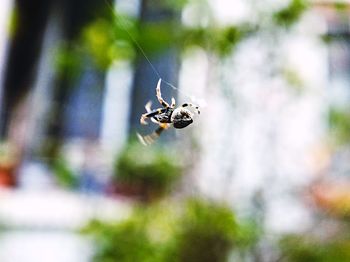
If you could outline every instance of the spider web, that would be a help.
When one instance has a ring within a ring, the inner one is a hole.
[[[111,3],[106,0],[105,0],[106,4],[112,13],[113,17],[117,20],[122,28],[127,34],[131,41],[134,43],[148,63],[153,71],[162,82],[174,90],[176,90],[180,93],[186,97],[190,99],[190,101],[202,107],[206,106],[206,101],[203,99],[199,99],[194,96],[182,91],[182,90],[168,81],[162,78],[161,74],[159,72],[156,68],[152,63],[144,50],[138,41],[132,35],[129,31],[126,24],[127,23],[122,16],[119,16],[117,12],[113,6],[112,7]]]

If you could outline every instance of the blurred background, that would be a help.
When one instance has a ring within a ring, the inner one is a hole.
[[[48,261],[52,262],[173,261],[255,261],[259,262],[298,261],[346,262],[350,260],[350,1],[313,0],[76,0],[0,0],[0,9],[0,232],[0,262]],[[158,107],[154,89],[160,77],[172,85],[162,84],[162,95],[168,101],[175,96],[177,104],[192,103],[200,107],[201,114],[196,116],[192,125],[180,130],[168,130],[152,145],[145,147],[136,139],[136,132],[145,135],[156,129],[156,125],[141,126],[139,120],[146,103],[151,99],[154,109]]]

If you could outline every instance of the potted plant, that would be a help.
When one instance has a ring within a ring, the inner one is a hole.
[[[1,143],[0,146],[0,186],[3,187],[14,187],[16,184],[16,170],[18,166],[19,161],[19,157],[15,149],[10,144],[6,143]]]
[[[241,227],[236,221],[234,213],[225,205],[201,199],[185,201],[164,201],[137,207],[126,220],[110,222],[93,221],[82,231],[91,235],[94,242],[95,251],[94,261],[98,262],[107,261],[116,261],[121,262],[126,261],[159,262],[194,262],[198,261],[222,262],[227,261],[232,250],[245,248],[246,242],[242,245],[240,233]]]
[[[161,147],[145,147],[139,144],[133,143],[125,148],[116,161],[115,165],[113,181],[114,187],[114,192],[128,196],[136,197],[144,201],[149,201],[160,197],[168,193],[179,179],[181,177],[182,171],[179,158],[175,155]]]

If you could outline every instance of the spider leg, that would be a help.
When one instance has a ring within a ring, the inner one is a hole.
[[[140,122],[141,124],[145,125],[149,124],[146,121],[147,118],[151,118],[151,120],[153,116],[163,113],[168,109],[165,108],[160,108],[153,111],[149,112],[148,112],[144,114],[141,115]],[[147,107],[147,104],[146,105]],[[158,122],[157,123],[158,125]]]
[[[150,145],[155,142],[155,141],[161,134],[161,133],[169,127],[169,124],[167,124],[161,123],[157,129],[155,131],[148,135],[143,136],[138,133],[137,132],[137,136],[140,142],[145,146]]]
[[[194,105],[191,103],[185,103],[181,106],[184,107],[191,107],[195,109],[198,115],[199,113],[200,115],[200,111],[198,106]]]
[[[171,108],[175,108],[176,104],[175,98],[173,96],[171,100],[171,105],[170,106]]]
[[[152,101],[148,101],[145,106],[146,112],[149,113],[153,110],[151,110]]]
[[[163,107],[169,107],[169,105],[161,96],[160,83],[161,85],[161,79],[159,79],[156,89],[156,95],[159,102]]]
[[[148,101],[146,105],[145,106],[146,111],[147,113],[151,113],[152,111],[151,109],[152,101]],[[150,118],[153,123],[158,124],[160,123],[152,117]]]

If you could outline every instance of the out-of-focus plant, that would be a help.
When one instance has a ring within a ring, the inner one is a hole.
[[[178,155],[175,154],[168,150],[158,147],[145,147],[138,143],[132,143],[126,147],[117,160],[115,166],[115,174],[114,176],[117,187],[117,191],[127,194],[133,194],[140,197],[143,200],[147,201],[158,198],[169,192],[180,178],[182,174],[181,160]]]
[[[248,25],[235,26],[234,25],[221,28],[214,27],[204,28],[183,28],[183,29],[177,40],[177,42],[182,50],[185,50],[194,46],[199,46],[212,53],[222,57],[229,54],[238,43],[255,32],[255,28]]]
[[[10,18],[7,25],[7,30],[10,36],[13,37],[16,33],[18,29],[19,23],[18,8],[17,10],[16,6],[15,6],[12,11],[10,15]]]
[[[151,243],[147,234],[142,216],[138,217],[135,216],[121,223],[109,224],[97,221],[92,221],[84,231],[85,232],[92,235],[96,243],[95,248],[95,253],[93,261],[100,262],[110,262],[117,261],[121,262],[134,261],[157,261],[155,258],[157,246]]]
[[[64,187],[67,188],[76,188],[78,185],[78,179],[77,175],[70,166],[68,162],[64,158],[60,157],[59,157],[53,161],[51,167],[54,174],[56,180],[59,185]]]
[[[350,261],[350,238],[342,239],[328,239],[323,241],[307,236],[294,235],[290,235],[283,238],[280,243],[282,254],[280,261],[297,262],[341,262]]]
[[[109,67],[113,61],[118,60],[131,60],[134,56],[134,52],[130,41],[127,37],[126,32],[123,32],[121,28],[110,23],[109,21],[101,19],[97,19],[86,27],[83,32],[82,41],[86,50],[91,56],[98,67],[102,69],[105,69]],[[127,27],[128,32],[133,30],[133,28],[128,26],[130,23],[133,27],[135,23],[131,19],[129,23],[123,24],[123,27]],[[127,19],[123,17],[122,19]]]
[[[6,142],[1,142],[0,145],[0,186],[4,186],[8,187],[15,186],[16,182],[16,177],[15,172],[17,168],[20,161],[18,152],[17,151],[12,145]]]
[[[331,108],[329,112],[330,132],[331,135],[334,140],[337,144],[346,144],[350,143],[350,114],[348,111],[336,108]]]
[[[273,16],[274,20],[275,20],[276,24],[287,27],[289,27],[293,24],[300,19],[301,15],[306,11],[309,5],[307,0],[291,0],[288,6],[276,12]]]
[[[198,261],[204,262],[205,261],[227,261],[229,255],[238,240],[237,237],[238,225],[232,211],[226,206],[216,204],[213,202],[205,202],[201,200],[191,200],[187,205],[186,210],[183,216],[180,220],[179,230],[175,234],[175,244],[168,261],[180,261],[184,262],[189,261],[193,262]]]
[[[77,41],[79,47],[84,47],[86,51],[102,69],[107,68],[114,60],[133,60],[135,57],[135,53],[140,51],[139,49],[140,45],[147,55],[151,56],[166,50],[172,47],[181,50],[185,50],[194,46],[199,46],[210,52],[219,56],[223,56],[228,55],[237,44],[253,34],[265,29],[260,24],[256,24],[246,21],[240,24],[221,26],[209,25],[205,27],[200,26],[196,27],[188,27],[172,19],[160,22],[140,22],[130,17],[117,12],[112,15],[110,20],[97,19],[91,23],[83,30],[82,35]],[[291,0],[288,6],[271,14],[273,20],[278,26],[289,27],[299,20],[300,16],[308,9],[308,4],[306,0]],[[165,3],[169,8],[178,9],[183,7],[187,1],[183,0],[179,1],[167,1],[171,4]]]
[[[81,59],[81,58],[83,54],[81,49],[76,45],[70,45],[66,43],[64,44],[63,44],[57,48],[54,63],[55,61],[55,68],[59,77],[63,77],[64,76],[68,78],[66,79],[73,80],[77,78],[81,72],[82,67],[83,63]]]
[[[86,233],[91,234],[96,244],[94,261],[98,262],[107,261],[138,261],[142,262],[146,261],[159,262],[174,261],[178,262],[189,261],[193,262],[198,261],[209,261],[214,262],[227,261],[231,251],[246,247],[249,243],[242,240],[252,238],[247,236],[242,236],[242,232],[248,233],[245,229],[241,230],[241,226],[236,220],[235,216],[228,207],[219,203],[212,202],[201,199],[191,200],[184,203],[178,201],[175,203],[164,202],[160,204],[140,208],[135,210],[134,214],[126,220],[112,223],[93,221],[82,231]]]
[[[117,261],[119,262],[130,261],[151,262],[166,261],[167,254],[169,247],[172,243],[173,235],[174,230],[177,224],[178,216],[175,209],[175,205],[170,206],[163,203],[153,205],[143,206],[135,209],[131,216],[125,220],[113,222],[92,221],[81,231],[86,234],[91,235],[95,243],[95,252],[94,261],[98,262],[111,261]]]
[[[162,52],[170,48],[176,48],[183,51],[194,46],[199,46],[211,53],[221,57],[225,56],[231,53],[235,46],[245,39],[261,31],[268,30],[271,24],[264,26],[258,22],[244,21],[240,24],[235,24],[224,26],[219,26],[213,21],[206,26],[200,26],[188,27],[182,24],[177,20],[172,19],[160,22],[141,22],[136,19],[118,12],[112,14],[113,10],[109,10],[110,14],[105,18],[98,17],[93,21],[85,26],[80,35],[69,41],[69,44],[64,44],[57,53],[56,63],[57,69],[60,74],[64,73],[66,77],[74,79],[79,74],[83,64],[89,59],[93,61],[96,66],[102,70],[107,69],[114,61],[123,60],[133,61],[140,47],[148,56],[152,56]],[[278,26],[289,27],[296,23],[309,6],[307,0],[291,0],[287,6],[269,15]],[[189,1],[181,0],[179,1],[166,1],[165,5],[172,9],[179,10]]]
[[[118,15],[118,20],[111,22],[110,20],[99,18],[86,25],[78,37],[68,43],[63,43],[57,50],[55,60],[55,65],[59,76],[65,75],[69,79],[74,79],[80,74],[86,59],[89,59],[98,69],[105,70],[115,61],[124,60],[131,60],[135,57],[135,53],[132,41],[130,37],[137,38],[136,31],[136,21],[124,15]]]
[[[172,9],[179,10],[180,10],[189,2],[191,1],[189,0],[175,0],[177,1],[171,0],[164,0],[164,5]]]

